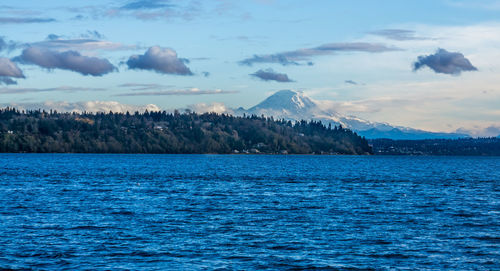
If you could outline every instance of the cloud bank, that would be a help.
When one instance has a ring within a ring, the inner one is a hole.
[[[196,95],[204,95],[225,94],[230,94],[239,93],[235,91],[225,91],[220,89],[212,90],[201,90],[197,88],[192,88],[190,89],[172,90],[160,91],[138,92],[133,92],[118,94],[115,96],[173,96]]]
[[[259,55],[254,55],[253,57],[245,59],[239,62],[238,64],[250,66],[257,63],[277,63],[285,66],[288,65],[304,65],[299,61],[308,61],[312,57],[316,56],[329,55],[338,52],[359,52],[378,53],[401,50],[401,49],[393,47],[389,47],[383,44],[375,43],[370,43],[358,42],[356,43],[330,43],[321,45],[313,48],[309,48],[273,54]],[[307,62],[307,66],[313,63]]]
[[[222,114],[223,113],[234,114],[234,111],[230,108],[229,108],[223,103],[217,102],[213,102],[215,103],[200,103],[192,105],[189,105],[188,108],[189,109],[194,112],[199,113],[205,113],[210,112]]]
[[[435,54],[419,56],[417,61],[413,65],[414,72],[426,66],[433,70],[434,72],[439,73],[454,75],[460,75],[462,71],[477,71],[477,68],[473,66],[469,60],[465,58],[463,54],[458,52],[448,52],[447,50],[439,48]]]
[[[20,110],[36,110],[40,109],[48,111],[49,110],[55,110],[59,112],[75,112],[79,113],[86,112],[91,112],[95,113],[100,112],[104,112],[106,113],[111,111],[115,113],[137,112],[135,111],[144,112],[145,110],[152,111],[158,111],[162,110],[155,104],[141,105],[132,105],[124,104],[114,101],[87,101],[77,102],[73,103],[64,101],[60,102],[46,101],[47,102],[35,103],[15,103],[3,104],[3,106],[15,107]]]
[[[56,20],[52,18],[46,18],[26,17],[0,17],[0,24],[18,24],[37,23],[44,23],[55,22]]]
[[[9,85],[17,84],[17,82],[11,78],[25,78],[24,74],[23,73],[16,64],[9,59],[7,58],[1,58],[0,56],[0,84],[4,84]]]
[[[120,43],[103,40],[92,38],[86,38],[66,39],[54,34],[50,34],[46,40],[38,42],[27,44],[31,47],[43,48],[51,50],[106,50],[111,51],[126,50],[130,50],[137,49],[137,46],[131,45],[125,45]],[[96,34],[100,35],[99,33]]]
[[[278,73],[271,69],[262,70],[262,69],[250,75],[260,79],[264,81],[268,81],[285,82],[293,82],[288,76],[287,74],[282,73]]]
[[[165,85],[153,83],[126,83],[118,85],[118,87],[123,88],[128,88],[135,91],[154,90],[169,88],[173,87],[173,85]]]
[[[153,46],[148,49],[143,55],[132,55],[126,63],[129,69],[135,69],[150,70],[155,71],[159,73],[165,74],[188,75],[193,75],[190,69],[184,64],[188,62],[188,59],[178,58],[177,54],[174,50],[167,48],[162,48],[158,46]]]
[[[74,71],[83,75],[100,76],[115,71],[116,67],[114,66],[106,59],[94,57],[82,56],[78,51],[70,51],[58,52],[36,47],[30,47],[22,51],[21,55],[15,59],[15,60],[25,64],[32,64],[49,69],[60,69]]]
[[[369,34],[380,36],[384,37],[388,39],[400,41],[417,40],[424,40],[428,38],[418,37],[415,36],[415,31],[410,30],[398,29],[384,29],[382,30],[381,30],[369,32]]]
[[[69,92],[90,91],[103,91],[106,89],[102,88],[90,88],[84,87],[64,86],[59,86],[61,87],[43,88],[1,88],[0,90],[0,94],[17,94],[26,93],[47,92]]]

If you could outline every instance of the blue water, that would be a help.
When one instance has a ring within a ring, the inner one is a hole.
[[[125,155],[32,154],[0,154],[0,268],[46,270],[254,270],[258,269],[283,270],[321,269],[326,270],[403,269],[500,270],[500,157],[396,157],[374,156],[366,157],[344,156]]]

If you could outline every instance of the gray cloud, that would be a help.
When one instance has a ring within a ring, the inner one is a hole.
[[[106,89],[102,88],[87,88],[83,87],[63,86],[59,86],[61,87],[45,88],[0,88],[0,94],[16,94],[27,93],[48,92],[69,92],[90,91],[103,91]]]
[[[7,51],[11,51],[15,49],[19,46],[19,44],[15,42],[10,40],[10,41],[5,40],[5,38],[0,36],[0,51],[7,50]]]
[[[426,66],[432,69],[434,72],[439,73],[455,75],[459,75],[463,71],[475,71],[478,69],[473,66],[469,60],[465,58],[463,54],[458,52],[448,52],[447,50],[439,48],[435,54],[429,55],[419,56],[417,61],[413,65],[414,72]]]
[[[71,19],[74,20],[82,20],[86,19],[86,17],[80,14],[75,16]]]
[[[23,73],[16,64],[9,59],[7,58],[0,58],[0,84],[4,84],[9,85],[17,84],[17,82],[11,78],[25,78],[24,74]]]
[[[354,85],[358,85],[358,83],[352,80],[345,80],[345,83],[348,84]]]
[[[180,19],[187,21],[192,21],[204,16],[215,14],[219,16],[234,15],[235,10],[222,10],[218,8],[221,4],[226,4],[233,5],[230,1],[224,0],[216,0],[216,5],[207,5],[208,1],[192,0],[130,0],[131,1],[122,0],[120,1],[110,1],[119,3],[118,5],[100,4],[69,7],[63,8],[76,15],[72,19],[81,20],[86,20],[97,19],[105,17],[109,18],[120,17],[132,17],[139,20],[149,21],[150,20],[165,20],[170,21]]]
[[[0,76],[0,84],[10,85],[14,85],[18,82],[9,77]]]
[[[158,46],[153,46],[148,49],[143,55],[132,55],[126,63],[129,69],[135,69],[152,70],[164,74],[190,75],[194,75],[189,68],[185,64],[188,59],[178,58],[177,54],[174,50],[167,48],[162,48]]]
[[[150,90],[155,90],[169,88],[173,87],[173,85],[164,85],[152,83],[124,83],[117,86],[123,88],[128,88],[135,91]]]
[[[49,34],[46,39],[49,40],[56,40],[60,38],[61,36],[54,34]]]
[[[198,18],[201,11],[202,2],[197,0],[181,1],[157,0],[133,0],[135,1],[130,1],[126,4],[118,7],[107,9],[102,14],[102,16],[108,17],[131,16],[140,20],[149,20],[164,19],[168,20],[176,18],[181,18],[187,20]],[[175,4],[171,3],[175,1]]]
[[[375,31],[369,33],[373,35],[376,35],[384,37],[388,39],[396,40],[400,41],[411,40],[425,40],[428,38],[420,37],[416,37],[415,35],[415,31],[410,30],[398,29],[385,29],[381,30]]]
[[[182,19],[188,21],[197,19],[206,14],[214,14],[216,10],[208,10],[205,6],[205,1],[195,0],[184,0],[180,1],[168,0],[134,0],[128,1],[123,0],[113,2],[122,2],[118,5],[100,4],[75,7],[67,7],[66,10],[77,15],[72,18],[78,20],[84,20],[104,18],[125,17],[132,17],[136,19],[145,21],[152,20],[169,20]]]
[[[300,63],[292,59],[297,59],[297,57],[292,55],[288,56],[287,55],[292,52],[288,52],[286,53],[275,54],[269,55],[254,55],[253,57],[245,59],[239,62],[240,65],[244,65],[251,66],[255,63],[276,63],[280,64],[284,66],[291,65],[301,65]]]
[[[172,90],[162,91],[140,92],[132,92],[114,95],[117,96],[170,96],[199,95],[203,95],[226,94],[230,94],[239,93],[236,91],[225,91],[220,89],[212,90],[201,90],[197,88],[194,88],[190,89]]]
[[[100,76],[115,71],[116,67],[114,66],[106,59],[94,57],[82,56],[78,51],[70,51],[58,52],[36,47],[30,47],[22,51],[21,55],[15,58],[15,60],[25,64],[32,64],[49,69],[62,69],[77,72],[83,75]]]
[[[128,10],[143,10],[158,9],[169,8],[175,6],[169,3],[171,1],[159,0],[139,0],[137,1],[132,1],[127,4],[122,6],[121,9]]]
[[[0,58],[0,76],[5,76],[19,78],[24,78],[24,76],[22,72],[17,66],[14,62],[7,58]]]
[[[36,23],[44,23],[55,22],[56,20],[52,18],[45,18],[25,17],[0,17],[0,24],[17,24]]]
[[[87,30],[87,32],[81,35],[79,35],[83,38],[97,39],[101,40],[105,38],[105,36],[99,32],[95,30],[91,31],[92,30]]]
[[[5,50],[3,49],[7,48],[7,43],[2,36],[1,38],[0,36],[0,51]]]
[[[354,51],[363,52],[378,53],[390,51],[402,50],[397,48],[391,47],[387,47],[386,45],[377,43],[369,43],[359,42],[357,43],[333,43],[325,44],[312,49],[314,50],[321,51]]]
[[[312,65],[312,62],[308,62],[309,58],[316,56],[329,55],[338,52],[361,52],[378,53],[401,50],[401,49],[393,47],[389,47],[383,44],[375,43],[370,43],[359,42],[355,43],[331,43],[322,45],[312,48],[301,49],[297,50],[273,54],[261,55],[254,55],[253,57],[245,59],[239,62],[239,64],[251,66],[256,63],[277,63],[285,66],[288,65]],[[308,63],[300,63],[304,61]]]
[[[264,81],[268,81],[285,82],[293,82],[288,76],[287,74],[282,73],[278,73],[271,69],[262,70],[262,69],[250,75],[258,78]]]

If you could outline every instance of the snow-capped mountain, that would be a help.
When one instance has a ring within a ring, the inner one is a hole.
[[[367,138],[415,139],[455,138],[464,137],[469,137],[465,134],[449,133],[437,133],[414,129],[409,127],[393,126],[387,123],[373,122],[353,116],[346,116],[338,113],[332,108],[326,108],[307,96],[301,92],[290,90],[282,90],[273,94],[257,105],[246,110],[241,108],[235,111],[238,114],[250,114],[272,116],[279,119],[294,120],[313,120],[320,121],[334,125],[341,125],[346,128],[348,128]]]
[[[290,90],[282,90],[273,94],[257,105],[245,111],[249,114],[272,116],[281,119],[283,118],[292,120],[309,119],[315,118],[323,113],[318,106],[313,100],[302,93]],[[341,116],[335,113],[334,117],[339,117]]]

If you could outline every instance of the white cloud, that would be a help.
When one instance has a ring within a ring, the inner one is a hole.
[[[419,25],[412,24],[384,26],[391,29],[405,29],[414,33],[414,37],[425,37],[429,39],[399,40],[390,40],[384,37],[367,34],[355,42],[373,42],[390,44],[405,50],[389,53],[364,55],[360,54],[344,55],[337,55],[328,59],[318,59],[315,66],[316,76],[305,68],[301,79],[290,72],[293,77],[312,86],[309,91],[306,87],[301,89],[315,97],[331,100],[324,103],[343,114],[354,115],[373,121],[381,121],[400,126],[407,126],[430,131],[447,131],[452,132],[462,127],[475,132],[474,135],[487,135],[484,129],[499,124],[498,106],[500,102],[500,51],[497,46],[500,42],[500,22],[486,22],[467,26]],[[479,71],[471,73],[464,73],[460,76],[448,76],[435,73],[428,69],[416,73],[412,71],[412,65],[419,55],[426,55],[435,52],[439,47],[455,52],[462,52]],[[353,78],[364,83],[359,85],[345,85],[343,80]],[[327,86],[330,88],[322,90],[320,86]],[[308,77],[315,78],[307,83]]]
[[[473,128],[461,128],[457,129],[457,132],[462,133],[466,133],[474,137],[495,137],[500,136],[500,123],[498,124],[493,124],[489,126],[485,127],[477,126],[478,125],[471,127]]]
[[[231,114],[235,112],[230,108],[229,108],[223,103],[217,102],[213,102],[215,103],[200,103],[187,106],[189,107],[187,108],[197,113],[205,113],[209,112],[220,113],[227,113]]]
[[[85,51],[102,50],[112,51],[125,50],[133,50],[138,49],[138,46],[132,45],[126,45],[121,43],[103,40],[89,39],[65,39],[60,38],[56,39],[48,40],[28,44],[31,46],[40,47],[58,51],[71,50],[81,50]]]

